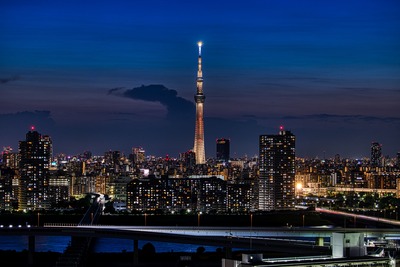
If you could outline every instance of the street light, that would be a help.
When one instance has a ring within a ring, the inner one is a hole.
[[[252,249],[252,233],[253,219],[253,214],[250,214],[250,249]]]
[[[198,215],[198,228],[200,225],[200,216],[202,213],[203,212],[199,212]]]
[[[297,182],[299,183],[296,183],[296,192],[298,194],[296,194],[298,198],[300,195],[301,191],[303,187],[302,183],[301,182]]]

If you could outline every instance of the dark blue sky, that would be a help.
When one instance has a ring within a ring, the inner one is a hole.
[[[257,155],[259,134],[276,134],[281,124],[297,136],[297,155],[309,157],[330,157],[337,154],[347,157],[369,156],[371,141],[381,142],[384,155],[394,156],[400,148],[400,1],[372,0],[324,1],[317,0],[245,1],[1,1],[0,7],[0,146],[12,146],[15,151],[31,125],[36,125],[37,131],[52,136],[55,153],[77,154],[90,149],[95,155],[110,150],[120,150],[128,154],[132,147],[142,146],[147,154],[175,156],[192,148],[194,135],[194,95],[196,91],[197,41],[203,40],[203,66],[205,102],[205,132],[207,157],[215,157],[215,140],[221,137],[230,138],[232,156]]]

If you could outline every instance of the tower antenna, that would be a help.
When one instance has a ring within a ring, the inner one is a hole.
[[[203,44],[202,41],[200,41],[196,44],[198,44],[199,52],[199,56],[201,56],[201,48]]]

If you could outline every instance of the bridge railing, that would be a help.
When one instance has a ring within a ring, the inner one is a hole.
[[[79,227],[86,227],[84,226],[91,227],[97,226],[102,227],[116,227],[115,225],[111,225],[97,224],[90,224],[72,223],[44,223],[43,226],[46,227]]]
[[[79,225],[76,223],[44,223],[44,225],[42,226],[47,227],[75,227]]]

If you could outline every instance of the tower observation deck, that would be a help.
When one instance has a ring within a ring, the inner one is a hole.
[[[196,94],[194,98],[196,105],[196,118],[195,129],[194,146],[193,150],[195,154],[196,164],[203,164],[206,162],[205,157],[204,129],[203,110],[203,106],[205,99],[203,92],[203,84],[202,65],[202,61],[201,52],[202,42],[198,42],[199,53],[198,60],[197,83],[197,90]]]

